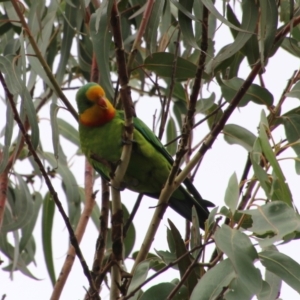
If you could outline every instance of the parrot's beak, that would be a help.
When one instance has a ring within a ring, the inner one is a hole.
[[[102,108],[103,109],[107,109],[107,106],[106,101],[104,97],[99,96],[96,101],[96,104]]]

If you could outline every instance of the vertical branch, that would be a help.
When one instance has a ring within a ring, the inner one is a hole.
[[[154,0],[148,0],[146,6],[145,11],[144,11],[142,20],[140,25],[130,53],[128,58],[127,67],[129,74],[131,73],[131,68],[136,54],[138,50],[137,50],[140,44],[146,28],[148,22],[150,18],[153,6],[155,2]]]
[[[111,182],[112,186],[111,192],[112,196],[112,253],[115,263],[112,268],[111,275],[111,288],[110,299],[114,300],[118,298],[120,294],[121,278],[120,268],[123,260],[123,214],[120,193],[120,189],[122,181],[127,169],[131,155],[133,135],[133,129],[132,119],[135,114],[134,108],[131,97],[130,89],[127,82],[129,82],[122,37],[120,22],[120,18],[116,1],[114,1],[111,13],[111,23],[115,46],[115,50],[117,63],[120,86],[120,94],[125,113],[125,127],[123,140],[124,140],[123,148],[120,160],[121,162],[118,166]]]
[[[93,272],[94,272],[98,275],[100,275],[101,268],[103,264],[103,262],[105,251],[107,235],[109,210],[109,197],[110,195],[108,182],[104,179],[102,179],[102,204],[101,208],[100,225],[100,232],[97,243],[96,247],[95,262],[97,261],[97,266],[95,263],[95,269],[93,264]],[[96,287],[98,288],[100,287],[99,276],[97,276],[96,279]]]
[[[79,245],[81,241],[86,229],[87,224],[90,218],[95,202],[95,196],[93,192],[94,172],[92,167],[86,159],[85,162],[85,199],[86,199],[83,211],[81,215],[75,231],[75,235]],[[71,244],[68,250],[64,264],[61,269],[59,277],[55,285],[50,299],[55,300],[59,299],[68,277],[71,271],[75,258],[76,253],[74,248]],[[93,291],[90,286],[90,292],[92,295]]]
[[[171,173],[169,179],[168,184],[171,185],[179,169],[180,163],[182,159],[186,152],[187,147],[191,132],[193,128],[194,117],[197,100],[200,90],[202,77],[205,67],[206,56],[208,47],[208,20],[209,12],[207,8],[203,5],[202,24],[202,28],[201,51],[199,59],[198,66],[192,90],[190,97],[190,100],[186,117],[184,125],[182,131],[182,137],[180,141],[178,153],[177,151],[176,156]],[[176,184],[178,187],[179,183]]]
[[[159,199],[157,206],[141,247],[131,272],[133,273],[139,263],[145,259],[149,251],[162,218],[167,208],[169,199],[172,194],[180,184],[188,175],[191,169],[187,172],[185,172],[183,177],[180,182],[176,179],[174,180],[179,168],[181,159],[182,159],[186,151],[186,147],[189,139],[190,133],[193,127],[193,120],[197,98],[200,90],[202,75],[204,70],[207,50],[208,15],[208,11],[206,7],[203,7],[202,34],[201,51],[196,76],[193,87],[188,110],[184,126],[183,125],[182,136],[180,143],[180,148],[176,154],[176,158],[166,184],[162,190]],[[182,175],[183,171],[179,174]]]
[[[161,139],[163,135],[165,129],[165,125],[167,120],[170,105],[173,94],[175,83],[175,77],[177,66],[177,60],[180,43],[180,40],[181,32],[179,28],[176,44],[175,47],[174,59],[172,67],[172,71],[171,82],[170,82],[168,98],[166,103],[167,104],[162,106],[162,113],[161,120],[158,137]]]

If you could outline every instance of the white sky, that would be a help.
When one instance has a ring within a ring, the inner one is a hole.
[[[246,151],[242,147],[228,145],[220,134],[218,139],[207,153],[196,178],[195,184],[204,198],[211,200],[217,205],[222,206],[227,183],[230,176],[235,171],[240,179],[243,170],[247,155]],[[30,270],[41,281],[34,281],[24,276],[19,272],[15,272],[13,282],[9,277],[9,273],[0,271],[0,297],[7,293],[7,299],[48,299],[53,291],[45,266],[42,252],[41,235],[41,217],[39,217],[35,231],[35,236],[37,248],[36,257],[36,266],[30,264]],[[299,68],[299,59],[293,57],[280,49],[276,55],[271,58],[263,76],[266,86],[273,95],[276,104],[293,71]],[[54,254],[56,273],[58,275],[63,264],[68,246],[68,233],[60,215],[56,212],[53,234]],[[89,287],[77,259],[64,289],[61,299],[82,299],[85,292],[83,287]],[[256,135],[262,106],[251,104],[243,108],[236,110],[228,122],[238,124],[247,128]],[[134,221],[137,235],[135,251],[142,241],[147,227],[152,217],[153,210],[148,206],[155,206],[155,200],[145,198]],[[168,209],[153,245],[152,249],[167,250],[166,235],[167,218],[171,218],[178,228],[183,228],[184,221],[173,210]],[[299,208],[299,198],[300,192],[299,177],[295,174],[294,161],[290,160],[285,160],[280,162],[294,198],[295,205]],[[81,249],[90,268],[92,264],[97,233],[93,223],[89,222],[85,235],[81,244]],[[144,96],[137,105],[136,110],[139,117],[152,128],[152,118],[156,108],[159,108],[159,102],[151,98]],[[49,104],[42,109],[40,116],[40,132],[44,149],[52,151],[50,139]],[[287,254],[300,263],[299,256],[300,241],[296,240],[291,243],[278,246],[279,251]],[[72,164],[71,168],[78,181],[79,185],[83,187],[84,165],[83,157],[77,157],[71,160]],[[217,33],[217,42],[216,49],[227,43],[231,37],[228,33],[226,26],[221,26]],[[299,295],[283,282],[281,299],[299,299]],[[132,207],[137,195],[125,190],[122,194],[122,198],[129,211]],[[166,281],[179,277],[177,272],[171,270],[166,274],[159,276],[154,282]],[[203,125],[194,131],[195,141],[199,141],[207,132],[207,126]],[[299,105],[298,100],[289,97],[282,108],[286,111]],[[63,141],[65,153],[70,157],[76,152],[76,148],[70,143]],[[0,100],[0,131],[5,125],[5,107]],[[60,109],[59,116],[69,121],[76,127],[76,123],[68,112]],[[277,141],[285,137],[282,127],[276,129],[274,134]],[[248,75],[249,69],[244,61],[239,77],[244,78]],[[53,181],[64,204],[64,195],[60,187],[60,180]],[[75,91],[65,92],[71,103],[75,106]],[[212,82],[209,87],[210,92],[215,91],[219,96],[219,88]],[[102,299],[110,299],[107,291],[101,293]],[[286,151],[284,157],[296,155],[292,151]],[[131,270],[132,262],[126,262],[126,266]],[[3,266],[7,265],[7,260],[2,254],[1,257],[5,262]],[[95,189],[99,189],[99,179],[95,185]],[[0,94],[3,98],[3,91],[1,86]],[[99,192],[97,199],[99,204],[100,198]],[[2,144],[4,138],[0,138]],[[42,192],[46,192],[43,187]]]

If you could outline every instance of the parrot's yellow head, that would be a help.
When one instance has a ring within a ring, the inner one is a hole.
[[[79,89],[76,95],[76,99],[79,113],[79,122],[84,125],[91,127],[100,126],[110,121],[115,115],[116,111],[108,99],[106,98],[105,93],[102,87],[95,83],[88,83]]]

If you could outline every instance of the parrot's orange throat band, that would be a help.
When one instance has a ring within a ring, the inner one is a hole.
[[[91,127],[95,127],[103,125],[107,123],[113,119],[116,113],[115,109],[108,100],[106,100],[107,106],[107,108],[103,109],[103,107],[98,106],[100,105],[95,104],[91,107],[87,109],[81,114],[80,113],[79,119],[80,123],[86,126]]]

